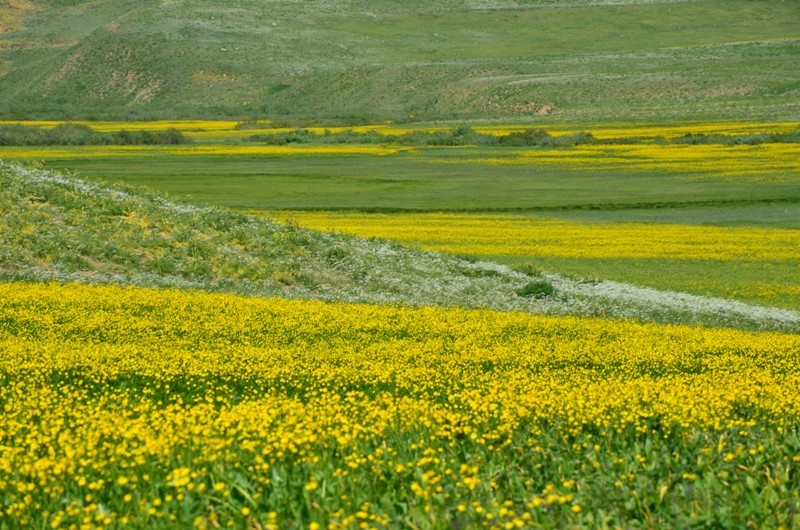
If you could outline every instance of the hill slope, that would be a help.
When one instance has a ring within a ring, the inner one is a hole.
[[[467,1],[317,0],[303,2],[247,0],[119,0],[17,1],[3,8],[0,29],[0,118],[45,117],[135,118],[228,116],[357,121],[384,119],[406,120],[468,118],[583,120],[662,118],[797,119],[800,114],[800,10],[796,2],[731,0],[633,0],[618,2],[579,0],[471,0]]]
[[[0,280],[22,280],[129,284],[159,287],[167,286],[251,295],[361,302],[473,307],[541,313],[601,315],[667,322],[680,322],[727,327],[800,330],[800,312],[745,305],[738,302],[639,288],[614,282],[589,282],[552,275],[520,272],[493,263],[473,262],[449,255],[410,249],[383,240],[322,233],[216,209],[176,204],[143,190],[95,185],[65,174],[0,162]],[[556,287],[553,296],[526,296],[535,293],[539,282]]]

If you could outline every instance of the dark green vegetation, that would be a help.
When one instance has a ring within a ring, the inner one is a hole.
[[[97,145],[171,145],[182,144],[191,142],[180,131],[173,129],[155,132],[145,131],[130,131],[124,130],[105,133],[95,131],[90,126],[68,123],[64,123],[51,128],[47,128],[19,125],[0,125],[0,146],[42,146],[65,145],[74,146]]]
[[[606,138],[599,139],[588,132],[579,132],[565,135],[553,136],[543,129],[529,128],[504,134],[490,134],[478,132],[469,127],[460,127],[449,130],[431,131],[425,130],[395,134],[384,134],[374,131],[360,133],[351,130],[317,133],[307,129],[299,128],[293,131],[255,134],[245,138],[244,141],[269,145],[310,144],[317,145],[342,144],[422,146],[476,146],[561,148],[582,145],[632,145],[654,142],[660,144],[701,145],[758,145],[768,143],[800,143],[800,130],[783,133],[772,133],[737,135],[692,133],[669,139],[661,137],[655,139],[636,137]]]
[[[796,1],[706,0],[697,1],[613,2],[526,0],[455,1],[331,0],[295,1],[130,0],[20,1],[0,7],[0,118],[58,117],[113,118],[262,117],[351,123],[384,119],[405,120],[465,118],[496,118],[546,121],[644,119],[794,119],[800,112],[800,8]]]
[[[550,282],[546,280],[536,280],[529,283],[517,291],[518,295],[526,297],[543,298],[552,296],[556,294],[556,290]]]
[[[305,144],[349,144],[421,146],[490,146],[513,147],[529,146],[546,147],[563,147],[598,143],[590,133],[577,133],[556,137],[552,136],[542,129],[531,129],[500,135],[479,133],[468,127],[461,127],[450,130],[434,131],[417,131],[400,134],[382,134],[376,131],[361,133],[350,130],[333,133],[327,131],[321,134],[302,128],[287,132],[253,134],[244,141],[272,145]],[[800,139],[799,135],[777,135],[776,140],[785,138],[790,141],[795,141],[795,136]]]

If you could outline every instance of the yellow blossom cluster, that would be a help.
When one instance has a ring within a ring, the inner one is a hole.
[[[681,488],[709,469],[748,476],[765,457],[775,461],[769,478],[782,493],[797,485],[788,470],[797,456],[775,433],[795,432],[800,421],[800,336],[474,310],[370,306],[106,286],[0,283],[0,495],[4,499],[0,525],[88,528],[133,524],[143,527],[189,524],[208,529],[228,525],[270,528],[312,523],[317,528],[387,528],[401,521],[512,528],[583,518],[598,469],[618,491]],[[642,439],[686,445],[687,460],[665,448],[669,471],[650,474],[653,457],[637,452]]]
[[[164,120],[142,121],[100,121],[78,120],[73,121],[39,120],[30,120],[20,121],[9,120],[0,121],[0,125],[13,125],[18,124],[35,127],[52,128],[65,123],[87,126],[99,132],[114,132],[124,130],[141,130],[158,131],[174,129],[184,132],[201,131],[208,132],[233,130],[238,122],[221,120]]]

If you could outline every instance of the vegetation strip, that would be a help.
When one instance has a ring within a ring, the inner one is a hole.
[[[83,124],[61,123],[51,128],[45,128],[20,124],[0,125],[0,146],[39,146],[62,145],[74,146],[93,145],[169,145],[189,143],[191,140],[183,135],[179,130],[172,128],[153,131],[149,130],[130,131],[124,128],[118,131],[106,132],[99,132],[93,128]]]

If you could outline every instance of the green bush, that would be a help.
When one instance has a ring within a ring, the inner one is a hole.
[[[189,143],[190,139],[186,137],[177,129],[170,129],[156,132],[144,131],[130,131],[124,130],[107,133],[98,132],[86,125],[70,123],[64,123],[50,129],[21,125],[6,125],[0,126],[0,146],[45,146],[60,145],[75,146],[98,145],[172,145]]]
[[[553,285],[548,280],[536,280],[529,283],[517,291],[517,295],[524,297],[545,298],[555,296],[556,291]]]

